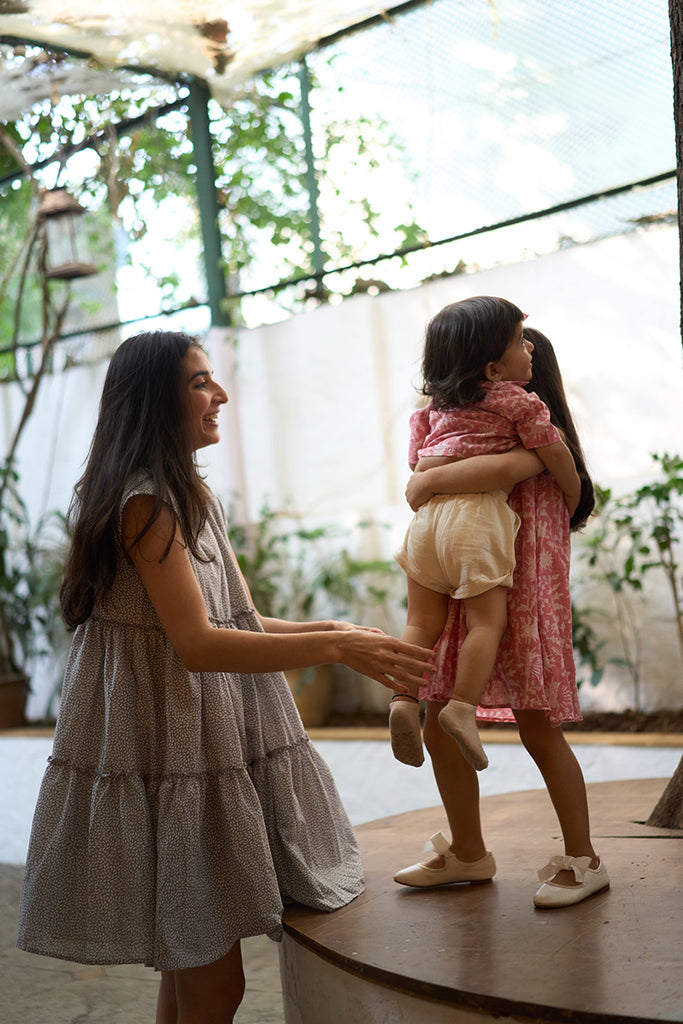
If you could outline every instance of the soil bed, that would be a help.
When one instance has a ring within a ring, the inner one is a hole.
[[[627,732],[638,733],[645,732],[668,733],[683,733],[683,709],[676,711],[665,710],[649,713],[632,710],[621,712],[585,712],[583,722],[566,724],[563,729],[578,731]]]
[[[649,713],[632,710],[621,712],[585,712],[583,721],[566,724],[563,728],[567,731],[633,733],[653,732],[658,733],[683,733],[683,709],[675,711],[666,710]],[[348,715],[332,714],[324,724],[329,727],[387,727],[387,713],[367,714]],[[479,727],[484,730],[489,728],[517,730],[514,723],[480,723]]]

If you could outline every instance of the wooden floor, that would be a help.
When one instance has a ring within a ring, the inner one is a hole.
[[[585,1024],[683,1020],[683,832],[652,829],[643,824],[665,787],[667,779],[594,784],[588,787],[595,846],[610,872],[611,889],[574,907],[556,911],[535,910],[531,901],[538,884],[535,873],[554,854],[562,852],[555,815],[544,790],[484,798],[482,807],[485,835],[499,865],[492,885],[456,885],[434,890],[407,889],[392,882],[393,871],[424,858],[423,842],[437,830],[448,831],[441,807],[390,817],[357,828],[366,872],[367,891],[352,904],[330,915],[294,906],[285,912],[285,931],[291,939],[335,967],[401,993],[479,1013]]]

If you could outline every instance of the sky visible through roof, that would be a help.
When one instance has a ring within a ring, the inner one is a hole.
[[[435,0],[368,31],[356,33],[307,58],[318,83],[311,96],[314,144],[324,119],[335,118],[353,127],[363,117],[381,124],[404,152],[401,161],[388,154],[371,173],[340,144],[336,153],[339,196],[328,196],[327,223],[343,223],[350,236],[355,229],[350,210],[364,197],[392,211],[395,224],[412,214],[433,241],[598,191],[672,170],[675,166],[669,24],[666,6],[657,0],[564,0],[550,5],[543,0]],[[461,263],[470,268],[514,260],[631,228],[641,219],[663,217],[675,210],[675,184],[671,183],[628,196],[419,254],[404,264],[384,262],[365,274],[403,288]],[[274,283],[279,277],[276,254],[266,242],[259,257],[239,281],[243,289]],[[172,265],[175,258],[168,211],[149,210],[150,221],[157,220],[155,260]],[[272,11],[304,13],[305,3],[253,5],[275,34],[280,30]],[[278,306],[257,298],[244,306],[249,319],[280,318]],[[364,256],[392,250],[392,238],[384,234],[364,244]],[[128,312],[149,307],[149,294],[140,303],[129,294]],[[338,4],[342,8],[360,13],[360,5]],[[239,19],[233,12],[234,38],[238,36]]]

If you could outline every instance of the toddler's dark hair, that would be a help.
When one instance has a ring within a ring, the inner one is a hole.
[[[501,358],[513,336],[516,325],[524,319],[524,315],[518,307],[507,300],[491,296],[476,296],[450,304],[437,313],[427,325],[422,367],[423,377],[422,393],[430,398],[435,408],[457,407],[481,399],[485,393],[481,387],[486,365]]]

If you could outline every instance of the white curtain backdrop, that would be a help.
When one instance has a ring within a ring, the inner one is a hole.
[[[355,297],[338,306],[322,307],[281,323],[238,333],[237,344],[217,331],[207,342],[215,373],[230,393],[231,405],[222,415],[222,443],[206,453],[207,477],[217,493],[234,507],[241,520],[256,518],[265,498],[273,508],[287,507],[316,520],[349,522],[363,515],[391,524],[391,530],[375,534],[387,557],[412,514],[402,498],[408,472],[406,456],[409,414],[416,405],[423,331],[426,320],[447,303],[473,294],[497,294],[511,299],[529,314],[528,324],[544,331],[554,344],[594,478],[615,491],[629,490],[654,474],[652,452],[683,452],[683,383],[678,290],[678,231],[662,226],[560,251],[540,259],[435,281],[408,291]],[[18,453],[23,491],[34,517],[49,509],[65,509],[89,447],[105,366],[71,369],[46,382]],[[681,705],[681,657],[673,637],[668,594],[655,588],[642,612],[650,618],[643,631],[648,646],[645,701],[651,708]],[[585,705],[628,706],[631,695],[623,675],[612,668],[596,690],[581,689]],[[0,387],[0,431],[7,437],[19,406],[13,387]]]

